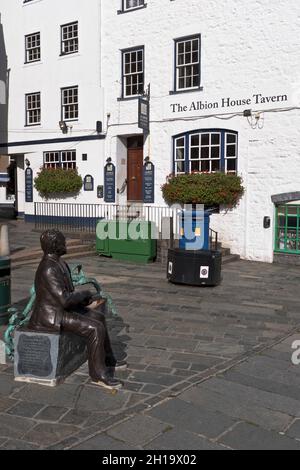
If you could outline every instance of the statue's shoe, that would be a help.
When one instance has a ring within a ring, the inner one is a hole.
[[[92,382],[93,384],[104,388],[110,390],[117,390],[122,388],[124,384],[119,380],[107,374],[106,374],[97,380],[92,380]]]
[[[124,360],[120,360],[122,361],[106,361],[106,367],[108,367],[110,369],[114,369],[115,371],[119,371],[126,370],[128,366],[127,362]]]

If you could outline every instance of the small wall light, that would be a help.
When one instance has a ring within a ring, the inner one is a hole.
[[[60,121],[59,124],[59,126],[63,134],[67,134],[68,132],[68,127],[65,121]]]
[[[26,157],[25,162],[26,166],[29,167],[30,167],[31,163],[30,162]]]

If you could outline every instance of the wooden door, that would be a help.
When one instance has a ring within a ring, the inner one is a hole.
[[[128,201],[143,201],[143,149],[136,148],[138,149],[128,149],[128,157],[127,180],[128,187],[127,192],[127,197]]]

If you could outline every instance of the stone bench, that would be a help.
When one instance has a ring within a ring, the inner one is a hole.
[[[15,380],[21,382],[34,383],[47,386],[54,387],[60,384],[87,361],[88,357],[87,352],[87,345],[85,339],[71,333],[52,333],[31,331],[27,328],[23,328],[15,330],[15,355],[14,366]]]
[[[14,373],[16,381],[21,382],[34,383],[47,386],[54,387],[64,382],[64,380],[84,364],[88,360],[87,345],[86,339],[72,333],[62,332],[58,333],[52,332],[42,332],[32,331],[27,326],[17,328],[14,333]],[[103,299],[98,308],[101,313],[106,316],[110,313],[107,300]]]

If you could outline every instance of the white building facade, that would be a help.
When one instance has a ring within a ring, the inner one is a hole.
[[[6,53],[8,59],[7,86],[9,94],[8,132],[7,139],[2,136],[0,154],[8,154],[16,163],[16,209],[19,216],[26,216],[27,220],[33,220],[35,202],[44,201],[34,188],[32,196],[30,187],[26,188],[25,175],[26,165],[32,170],[32,181],[44,165],[53,168],[77,168],[83,179],[87,177],[87,191],[82,190],[78,198],[56,199],[51,202],[97,202],[97,198],[91,189],[103,184],[103,176],[104,136],[101,128],[104,112],[104,96],[101,84],[101,2],[97,0],[89,0],[88,5],[80,0],[13,0],[9,1],[1,0],[0,4]]]
[[[88,5],[78,0],[9,0],[0,0],[9,73],[9,131],[7,141],[2,141],[0,154],[6,153],[16,159],[18,182],[17,204],[19,213],[25,213],[28,220],[34,220],[34,202],[43,201],[34,189],[32,202],[26,202],[24,170],[28,159],[34,178],[42,165],[76,166],[82,177],[92,177],[92,191],[82,190],[78,197],[63,199],[65,203],[126,205],[133,202],[149,206],[164,206],[161,188],[170,172],[219,171],[235,172],[242,176],[246,191],[237,208],[212,216],[212,228],[218,232],[222,243],[244,259],[272,262],[277,255],[294,257],[300,255],[300,188],[299,119],[300,93],[299,24],[300,6],[297,0],[260,1],[228,0],[220,3],[204,0],[89,0]],[[138,100],[147,91],[150,99],[150,119],[149,132],[145,132],[138,126]],[[144,168],[149,163],[153,164],[154,190],[145,187]],[[112,171],[105,180],[105,168]]]
[[[139,169],[132,175],[132,165],[141,165],[142,158],[149,157],[155,168],[155,204],[164,205],[161,189],[169,173],[197,171],[235,171],[242,176],[246,192],[237,208],[212,216],[212,228],[219,233],[222,244],[246,259],[273,262],[275,251],[292,254],[300,254],[299,210],[300,198],[299,108],[300,94],[299,24],[300,6],[298,0],[260,1],[248,2],[241,0],[219,2],[192,0],[141,0],[129,1],[113,0],[103,4],[103,56],[104,84],[109,124],[106,142],[106,154],[111,156],[117,167],[119,188],[127,179],[127,191],[118,197],[121,204],[135,197],[136,178],[142,179]],[[137,124],[137,98],[130,95],[138,95],[141,90],[146,90],[150,83],[150,133],[141,146],[142,133]],[[141,152],[131,150],[130,146],[142,147]],[[132,141],[131,136],[140,135],[139,142]]]

